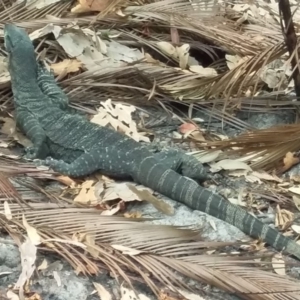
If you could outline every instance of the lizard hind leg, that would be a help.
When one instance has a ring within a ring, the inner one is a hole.
[[[161,162],[166,166],[176,172],[182,175],[190,178],[196,180],[202,181],[207,180],[208,176],[204,167],[197,158],[193,157],[195,156],[185,154],[183,151],[176,149],[165,149],[162,151],[154,154],[154,157]]]
[[[46,165],[50,167],[55,171],[68,176],[77,177],[85,176],[90,174],[94,172],[99,169],[100,169],[99,162],[99,155],[97,155],[97,160],[96,157],[91,153],[87,152],[85,153],[84,153],[71,163],[67,163],[62,160],[58,160],[51,158],[47,158],[45,161]],[[98,164],[97,161],[98,160]]]

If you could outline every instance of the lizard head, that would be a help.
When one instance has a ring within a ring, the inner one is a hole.
[[[4,27],[4,37],[5,47],[7,51],[9,54],[13,54],[15,50],[16,51],[21,51],[22,49],[26,51],[26,48],[30,48],[30,51],[34,51],[32,43],[24,29],[18,27],[12,24],[6,24]]]
[[[9,56],[8,63],[8,68],[13,82],[14,81],[18,81],[18,83],[23,82],[20,78],[26,78],[27,83],[30,79],[35,80],[37,72],[36,57],[33,45],[28,35],[25,30],[16,26],[12,24],[6,24],[4,27],[4,39],[5,47],[7,51]]]

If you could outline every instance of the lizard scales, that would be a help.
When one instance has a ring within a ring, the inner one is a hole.
[[[169,166],[164,159],[159,159],[145,147],[130,138],[110,129],[89,122],[80,115],[69,113],[67,97],[57,86],[53,78],[37,64],[33,46],[26,32],[12,24],[6,24],[4,30],[5,46],[9,54],[9,70],[11,78],[17,124],[33,143],[31,158],[45,158],[49,156],[56,159],[46,159],[46,163],[56,171],[71,176],[83,176],[99,170],[109,175],[129,176],[135,181],[142,184],[195,210],[199,210],[235,226],[245,233],[254,238],[260,238],[279,251],[284,251],[300,259],[300,246],[296,242],[263,223],[240,207],[234,205],[216,193],[204,188],[185,176],[198,179],[205,177],[205,172],[192,159],[182,156],[178,161],[183,176],[176,172],[176,167]]]

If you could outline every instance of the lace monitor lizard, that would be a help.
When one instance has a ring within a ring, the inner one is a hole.
[[[300,259],[300,245],[259,220],[241,208],[232,204],[221,196],[203,187],[191,179],[204,180],[206,176],[205,170],[198,160],[188,155],[175,153],[166,153],[155,155],[144,146],[130,138],[115,131],[92,123],[81,116],[68,112],[68,99],[61,89],[57,86],[53,76],[36,61],[33,44],[24,30],[12,24],[6,24],[4,30],[5,47],[9,55],[8,64],[11,80],[17,124],[33,143],[33,147],[28,150],[27,156],[31,158],[45,159],[45,163],[56,171],[66,175],[77,177],[87,175],[97,170],[112,176],[125,176],[179,202],[184,204],[193,209],[202,211],[235,226],[245,233],[254,238],[260,238],[279,251],[283,251]]]

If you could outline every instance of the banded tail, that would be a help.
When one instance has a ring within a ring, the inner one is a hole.
[[[283,251],[300,259],[300,245],[290,238],[286,237],[276,230],[265,224],[243,209],[231,203],[219,195],[199,185],[190,179],[180,175],[174,171],[166,168],[163,164],[159,163],[151,157],[147,157],[141,162],[136,175],[137,181],[168,197],[186,205],[192,209],[204,212],[228,223],[236,227],[246,234],[254,238],[260,238],[275,249],[279,251]]]

